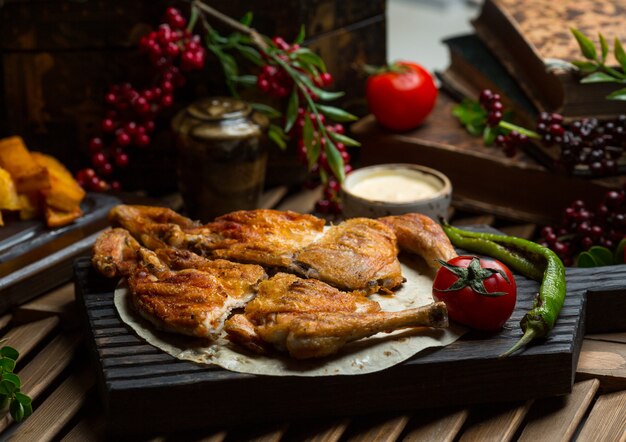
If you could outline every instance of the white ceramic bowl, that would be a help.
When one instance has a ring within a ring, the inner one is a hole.
[[[407,213],[422,213],[437,221],[446,217],[450,205],[452,193],[452,186],[450,181],[443,173],[430,168],[414,164],[383,164],[356,169],[345,178],[342,188],[343,202],[344,207],[343,212],[345,217],[349,218],[358,217],[367,217],[374,218],[391,215],[397,215]]]

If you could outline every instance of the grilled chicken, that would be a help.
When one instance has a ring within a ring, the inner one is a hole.
[[[360,290],[367,295],[382,289],[389,291],[399,286],[403,281],[397,256],[398,251],[393,231],[384,224],[375,220],[361,218],[347,221],[324,231],[324,220],[308,215],[264,209],[234,212],[217,218],[214,222],[200,226],[168,209],[162,209],[163,213],[159,214],[157,208],[142,206],[118,206],[110,214],[111,223],[126,228],[148,248],[153,249],[171,246],[188,250],[209,258],[220,258],[238,262],[258,264],[270,269],[277,269],[294,273],[304,277],[314,277],[346,290]],[[145,213],[145,219],[137,220]]]
[[[378,220],[391,228],[397,238],[400,249],[421,256],[430,267],[437,268],[441,266],[437,260],[441,260],[445,262],[458,255],[442,228],[429,217],[418,213],[411,213],[402,215],[379,218]]]
[[[304,276],[325,281],[338,288],[348,290],[361,290],[366,294],[374,293],[382,289],[388,292],[403,283],[395,236],[392,230],[382,223],[372,219],[362,218],[354,218],[329,228],[321,238],[296,254],[294,263],[289,268]]]
[[[312,279],[302,279],[294,275],[281,273],[260,283],[257,296],[245,308],[244,313],[234,315],[226,321],[225,329],[231,340],[256,352],[266,352],[268,343],[279,350],[289,352],[290,356],[297,359],[305,359],[327,356],[335,353],[346,344],[382,332],[387,332],[410,327],[446,327],[448,323],[445,303],[436,303],[425,307],[395,312],[381,312],[379,304],[353,292],[342,292],[318,280]]]
[[[159,328],[168,331],[192,336],[214,338],[221,332],[225,321],[233,309],[245,306],[255,295],[258,283],[268,277],[263,268],[256,265],[236,263],[224,260],[208,260],[192,253],[169,248],[159,249],[156,253],[140,246],[125,229],[115,228],[103,232],[96,241],[92,262],[100,272],[109,277],[126,276],[134,308],[143,316]]]

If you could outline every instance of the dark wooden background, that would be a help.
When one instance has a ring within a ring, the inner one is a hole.
[[[0,3],[0,137],[16,134],[23,136],[29,148],[53,154],[73,170],[88,165],[87,140],[98,134],[103,113],[103,96],[110,84],[127,81],[137,84],[149,82],[152,77],[145,57],[137,51],[138,40],[160,22],[166,6],[177,6],[188,16],[188,3],[180,1],[146,0],[135,1],[113,0],[62,1],[58,0],[8,0]],[[259,0],[254,2],[215,0],[211,5],[236,19],[252,8],[254,12],[253,26],[268,36],[280,35],[291,41],[304,23],[307,33],[307,45],[322,56],[336,81],[332,87],[347,93],[338,103],[361,115],[365,113],[364,76],[357,67],[363,63],[382,64],[386,59],[385,0],[349,1],[318,0],[303,2],[295,0]],[[157,122],[157,132],[151,149],[131,151],[131,167],[125,178],[126,188],[141,188],[158,193],[175,189],[172,142],[169,132],[169,121],[174,113],[197,97],[225,93],[220,65],[210,56],[204,71],[189,76],[187,85],[177,96],[176,105]],[[292,160],[290,155],[272,155],[268,174],[269,179],[280,177]]]

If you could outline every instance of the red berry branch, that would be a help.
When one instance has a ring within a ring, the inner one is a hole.
[[[84,188],[94,191],[121,190],[120,182],[114,179],[116,168],[126,168],[129,163],[128,147],[146,148],[151,142],[151,135],[155,128],[155,119],[158,114],[173,105],[175,90],[185,84],[184,72],[200,69],[204,66],[206,55],[199,36],[191,34],[192,22],[187,29],[187,21],[176,8],[167,8],[163,22],[156,30],[141,38],[138,48],[147,55],[154,73],[152,85],[141,87],[126,83],[112,85],[104,96],[106,112],[101,125],[102,135],[91,138],[89,142],[89,149],[91,156],[91,167],[80,170],[76,175],[77,180]]]
[[[358,142],[345,135],[343,123],[356,120],[355,116],[337,107],[320,103],[340,98],[344,93],[326,90],[334,82],[322,59],[309,49],[301,46],[305,36],[303,28],[291,44],[286,42],[284,38],[277,36],[271,39],[260,34],[249,26],[253,15],[247,14],[239,23],[200,1],[194,1],[191,7],[199,13],[207,32],[207,47],[222,64],[227,83],[234,95],[238,93],[234,84],[255,85],[258,90],[273,98],[286,100],[285,112],[279,112],[266,105],[253,105],[258,110],[264,112],[271,118],[280,118],[280,124],[270,124],[268,131],[269,137],[279,146],[284,149],[289,138],[297,140],[298,156],[301,162],[307,165],[311,178],[309,184],[323,183],[325,196],[316,204],[316,211],[327,213],[341,213],[339,189],[345,175],[352,170],[346,146],[359,146]],[[239,54],[255,66],[258,71],[258,76],[241,76],[233,53]],[[220,35],[208,22],[207,16],[216,18],[234,28],[235,32],[227,36]]]

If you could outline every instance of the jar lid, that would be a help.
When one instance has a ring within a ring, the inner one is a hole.
[[[189,115],[200,120],[213,121],[245,117],[250,113],[251,109],[247,103],[237,99],[229,97],[207,97],[199,100],[190,105],[186,110]]]

